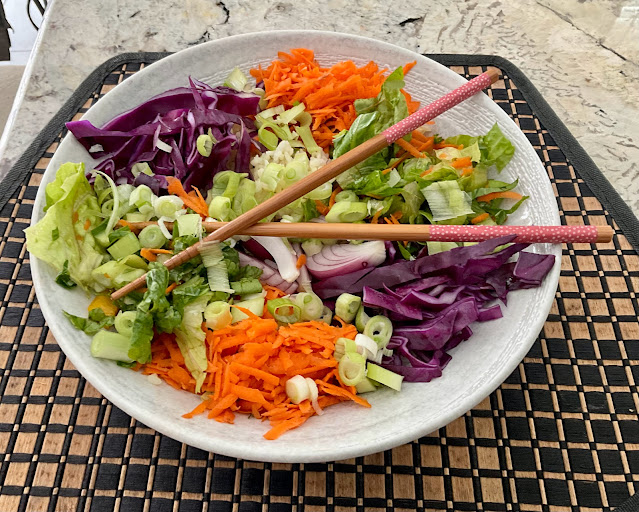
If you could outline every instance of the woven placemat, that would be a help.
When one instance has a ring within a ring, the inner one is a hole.
[[[517,122],[539,154],[557,194],[563,224],[613,224],[617,231],[612,243],[595,248],[581,243],[564,247],[562,271],[556,300],[540,337],[523,362],[498,390],[467,414],[431,435],[384,453],[326,464],[271,464],[237,460],[191,448],[151,430],[114,407],[86,382],[66,359],[46,327],[34,293],[23,231],[28,225],[39,182],[64,133],[62,122],[80,117],[103,94],[163,54],[127,54],[108,61],[87,80],[31,146],[0,188],[5,200],[0,200],[0,366],[3,370],[0,385],[0,511],[120,510],[125,511],[292,511],[459,510],[592,511],[609,510],[625,502],[624,510],[633,510],[635,483],[639,478],[639,397],[635,380],[639,375],[639,328],[636,292],[639,287],[639,259],[629,239],[636,245],[639,223],[522,73],[506,60],[487,56],[432,56],[469,79],[492,65],[500,68],[504,76],[487,93]]]

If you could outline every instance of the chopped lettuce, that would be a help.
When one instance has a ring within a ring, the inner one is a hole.
[[[206,376],[207,363],[205,339],[207,334],[202,330],[202,324],[204,321],[203,313],[212,294],[206,293],[187,305],[184,309],[183,319],[179,327],[174,331],[176,335],[176,340],[183,356],[187,367],[196,381],[195,392],[199,393],[202,385]]]
[[[113,325],[115,317],[106,315],[103,310],[99,308],[96,308],[89,311],[88,318],[79,317],[63,311],[63,313],[66,317],[76,329],[81,330],[90,336],[92,336],[102,329]]]
[[[468,215],[473,213],[470,196],[459,188],[459,184],[455,181],[438,181],[422,189],[422,192],[428,203],[432,216],[434,222],[441,221],[445,221]]]
[[[515,151],[514,145],[504,136],[497,123],[496,123],[487,134],[482,137],[482,163],[488,166],[493,165],[500,171],[509,163]]]
[[[403,70],[400,66],[387,77],[378,96],[374,98],[355,100],[355,108],[358,115],[348,131],[343,131],[334,138],[333,158],[337,158],[403,119],[408,115],[408,109],[406,101],[400,90],[404,87]],[[386,168],[391,156],[391,148],[386,148],[343,173],[336,180],[342,188],[350,188],[351,183],[359,178],[364,177],[376,170],[382,170]]]
[[[60,167],[56,174],[56,179],[45,187],[46,203],[46,214],[38,223],[26,229],[27,247],[31,254],[55,268],[57,272],[64,272],[66,262],[69,278],[87,291],[100,292],[104,287],[92,279],[91,271],[102,263],[105,252],[97,243],[90,230],[101,222],[97,198],[85,176],[83,164],[66,163]]]

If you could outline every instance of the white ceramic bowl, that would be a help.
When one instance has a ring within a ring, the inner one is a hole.
[[[559,246],[537,245],[530,250],[557,255],[556,265],[539,288],[511,293],[502,319],[473,326],[474,336],[450,352],[454,356],[441,377],[430,383],[406,383],[400,393],[385,388],[368,396],[373,408],[365,409],[349,402],[330,407],[323,416],[311,418],[306,424],[274,441],[265,441],[262,436],[269,425],[240,415],[233,426],[206,419],[205,415],[186,420],[181,416],[199,403],[199,398],[166,385],[153,385],[143,375],[90,356],[90,338],[72,327],[62,314],[62,309],[84,316],[90,299],[80,291],[67,291],[54,283],[55,271],[34,258],[31,265],[37,296],[48,325],[65,354],[85,378],[114,404],[143,423],[175,439],[205,450],[244,459],[278,462],[307,462],[337,460],[378,452],[414,440],[443,426],[470,410],[502,383],[524,357],[540,332],[552,303],[559,276],[561,251]],[[335,33],[307,31],[285,31],[241,35],[210,42],[178,52],[142,70],[112,90],[83,116],[99,126],[120,113],[169,88],[186,85],[189,74],[218,86],[236,65],[244,71],[260,63],[266,64],[277,56],[277,52],[302,47],[313,49],[320,63],[327,64],[350,58],[360,64],[373,60],[389,70],[417,59],[417,64],[407,76],[406,88],[419,102],[429,102],[462,84],[464,80],[453,71],[416,53],[371,39]],[[500,176],[507,181],[519,177],[519,191],[531,197],[510,220],[511,224],[558,225],[559,219],[555,197],[545,170],[525,136],[505,113],[484,94],[479,94],[441,116],[437,121],[438,131],[446,136],[460,133],[483,134],[496,122],[516,147],[516,155]],[[44,185],[52,180],[59,165],[67,161],[93,163],[91,157],[72,136],[68,135],[61,144],[46,171],[36,199],[32,222],[43,217]]]

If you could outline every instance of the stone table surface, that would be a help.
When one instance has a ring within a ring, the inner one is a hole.
[[[263,0],[259,2],[244,0],[115,0],[111,1],[85,0],[80,4],[71,0],[50,1],[45,21],[40,31],[8,124],[0,144],[0,178],[5,175],[29,144],[79,85],[96,67],[109,58],[124,52],[151,51],[176,51],[207,41],[239,33],[297,28],[345,32],[383,40],[422,53],[494,54],[509,59],[528,76],[632,209],[639,214],[639,116],[639,0],[521,0],[513,3],[503,0],[479,0],[427,2],[420,0],[330,0],[320,3],[313,0]]]

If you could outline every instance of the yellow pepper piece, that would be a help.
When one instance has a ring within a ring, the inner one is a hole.
[[[106,316],[114,316],[118,313],[118,308],[111,300],[108,296],[98,295],[93,300],[88,307],[88,311],[95,309],[102,309]]]

